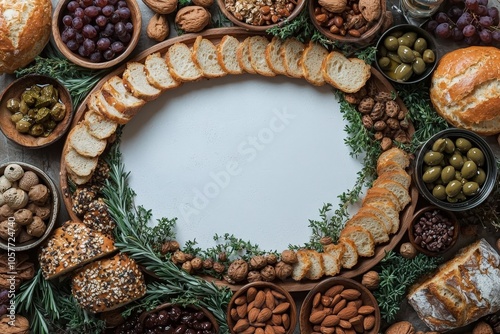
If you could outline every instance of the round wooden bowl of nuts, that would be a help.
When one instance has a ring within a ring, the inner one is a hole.
[[[59,196],[56,186],[46,173],[34,166],[23,162],[10,162],[0,166],[0,249],[12,251],[25,251],[37,247],[49,236],[53,229],[59,212]]]
[[[306,0],[279,0],[269,5],[265,3],[259,4],[243,0],[217,0],[217,4],[224,15],[233,23],[237,26],[244,28],[249,31],[259,32],[263,32],[270,28],[282,26],[285,21],[290,21],[297,17],[305,6]]]
[[[307,295],[302,305],[300,312],[300,327],[301,333],[310,333],[314,332],[323,333],[337,333],[349,330],[356,333],[375,334],[379,332],[381,320],[379,307],[374,297],[369,290],[359,283],[351,279],[337,277],[333,277],[323,281],[314,287]]]
[[[230,332],[234,334],[248,330],[248,332],[252,332],[251,326],[255,329],[260,328],[266,332],[290,334],[294,332],[297,320],[297,312],[296,305],[292,296],[283,288],[273,283],[260,281],[262,282],[253,282],[244,286],[234,294],[229,303],[227,311],[227,320]]]
[[[386,6],[386,2],[378,0],[374,1],[356,0],[311,0],[308,5],[308,9],[311,20],[316,28],[329,39],[343,43],[350,43],[360,45],[365,45],[370,43],[377,35],[382,30],[385,18]]]
[[[66,58],[77,65],[92,69],[107,69],[120,63],[128,57],[139,41],[142,23],[142,18],[140,8],[136,0],[61,0],[56,6],[52,20],[52,34],[57,47]]]

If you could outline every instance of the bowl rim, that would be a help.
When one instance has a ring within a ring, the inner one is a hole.
[[[6,130],[6,128],[13,128],[12,122],[5,124],[4,122],[0,122],[0,131],[10,140],[16,144],[29,149],[39,149],[51,145],[63,137],[69,129],[73,120],[74,112],[73,100],[69,91],[63,83],[56,78],[47,75],[37,74],[28,74],[18,78],[9,84],[0,94],[0,108],[6,101],[5,97],[8,97],[12,90],[18,86],[26,88],[34,84],[45,85],[50,84],[55,85],[59,92],[59,98],[66,106],[70,105],[70,109],[65,111],[67,114],[63,120],[57,124],[56,128],[58,131],[55,135],[53,131],[48,137],[35,137],[28,134],[14,132],[14,136],[9,134]],[[10,113],[9,111],[0,109],[0,113],[6,112]],[[18,138],[23,138],[28,140],[19,141]]]
[[[455,214],[451,211],[446,210],[434,205],[428,205],[418,210],[413,216],[410,225],[408,229],[408,237],[411,244],[420,252],[425,254],[429,256],[439,256],[447,252],[454,247],[458,239],[460,231],[459,227],[459,223],[457,218]],[[434,211],[432,210],[437,210],[448,217],[453,223],[454,233],[452,237],[452,241],[448,247],[443,250],[436,252],[434,252],[422,247],[415,242],[415,238],[413,232],[413,227],[415,224],[423,214],[429,211]]]
[[[236,26],[244,28],[248,31],[259,32],[264,32],[270,28],[279,27],[283,26],[286,22],[294,19],[301,13],[305,6],[307,0],[298,0],[296,6],[292,12],[289,17],[282,21],[270,25],[266,25],[260,26],[248,24],[242,21],[239,21],[230,11],[225,8],[225,0],[217,0],[217,5],[224,16],[232,22]]]
[[[30,170],[35,172],[42,179],[44,184],[50,188],[52,201],[50,218],[47,224],[45,233],[39,238],[29,241],[29,243],[17,246],[12,246],[8,244],[8,242],[2,239],[0,241],[0,249],[7,250],[8,252],[15,251],[21,252],[35,248],[45,241],[52,232],[58,217],[60,209],[60,196],[57,188],[53,180],[43,171],[39,168],[29,163],[17,161],[10,161],[0,165],[0,170],[2,174],[6,167],[11,164],[19,164],[25,171]]]
[[[435,38],[427,31],[421,27],[407,23],[408,24],[401,24],[393,26],[386,30],[382,34],[377,41],[375,45],[376,50],[375,59],[375,66],[379,72],[392,83],[409,85],[418,83],[429,78],[434,71],[437,65],[440,58],[440,55]],[[377,60],[379,47],[385,38],[390,32],[403,29],[407,29],[415,31],[426,39],[428,43],[428,48],[434,51],[435,56],[435,60],[432,66],[427,68],[426,71],[414,80],[401,81],[390,78],[380,67]]]
[[[124,0],[126,1],[131,12],[131,20],[137,20],[134,24],[134,29],[129,43],[124,51],[117,57],[111,60],[95,63],[91,62],[88,58],[84,58],[68,49],[66,45],[62,42],[60,25],[62,25],[62,15],[64,15],[64,8],[71,0],[60,0],[57,4],[55,8],[51,23],[52,27],[52,36],[57,48],[68,60],[77,65],[85,68],[97,70],[102,69],[107,69],[120,63],[126,59],[135,49],[140,39],[142,27],[142,14],[139,5],[136,0]]]
[[[413,167],[414,171],[413,175],[419,193],[431,204],[445,210],[457,212],[471,209],[479,205],[485,201],[495,186],[495,182],[498,171],[493,151],[488,143],[479,135],[469,130],[457,128],[448,128],[437,133],[430,137],[416,152]],[[478,194],[463,202],[451,203],[442,201],[435,198],[425,186],[420,176],[422,173],[423,166],[422,161],[423,157],[435,141],[442,137],[465,137],[482,150],[486,158],[487,176],[485,183],[481,188]]]

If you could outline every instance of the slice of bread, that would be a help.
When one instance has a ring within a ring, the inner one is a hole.
[[[146,57],[144,65],[145,65],[146,76],[149,83],[153,86],[163,91],[177,87],[180,85],[180,82],[174,80],[169,71],[165,58],[161,56],[160,52],[155,52]]]
[[[359,226],[364,228],[371,233],[375,244],[380,244],[389,241],[389,236],[384,223],[378,217],[373,214],[366,212],[362,212],[358,211],[353,217],[346,222],[346,227],[351,226]]]
[[[347,58],[341,53],[333,50],[325,59],[322,65],[322,74],[326,82],[338,89],[346,93],[354,93],[360,90],[367,82],[371,75],[371,66],[367,64],[362,60],[357,58]]]
[[[356,249],[356,245],[352,240],[344,238],[340,238],[339,240],[339,244],[342,244],[344,248],[344,252],[343,252],[341,260],[341,264],[342,268],[349,269],[353,268],[358,262],[358,254]]]
[[[288,38],[283,44],[280,48],[280,52],[286,72],[286,75],[296,78],[301,78],[304,76],[303,69],[301,64],[301,60],[303,52],[305,48],[303,43],[294,38]]]
[[[407,189],[397,182],[389,179],[382,180],[373,188],[381,188],[386,189],[391,192],[396,196],[398,200],[397,205],[399,211],[403,210],[411,201],[410,195]]]
[[[410,163],[410,160],[408,155],[405,151],[400,149],[396,147],[390,149],[381,153],[377,161],[377,173],[380,175],[382,172],[392,170],[394,163],[400,166],[400,168],[404,169],[408,167]]]
[[[253,68],[251,64],[249,46],[250,37],[246,37],[238,46],[236,56],[237,54],[237,60],[240,67],[246,72],[251,74],[255,74],[257,73]]]
[[[148,101],[158,98],[162,91],[149,83],[145,69],[144,64],[137,62],[127,62],[127,67],[124,72],[122,76],[123,81],[125,85],[132,93],[136,97]]]
[[[292,276],[291,274],[292,280],[299,281],[305,278],[312,264],[306,250],[305,249],[301,249],[296,252],[297,258],[298,260],[293,266]]]
[[[395,234],[399,229],[400,221],[399,212],[397,209],[395,204],[391,202],[378,201],[376,197],[374,199],[363,205],[363,208],[373,213],[373,211],[377,209],[383,212],[390,220],[384,220],[384,225],[385,223],[386,228],[389,232],[389,234]]]
[[[104,96],[103,94],[107,94],[109,99],[111,98],[107,92],[103,90],[98,90],[90,95],[89,100],[89,106],[95,110],[98,110],[101,115],[107,119],[111,120],[117,123],[122,125],[128,123],[133,115],[126,115],[115,108],[114,105],[110,104]]]
[[[100,115],[98,111],[91,109],[86,112],[84,117],[84,121],[90,134],[96,138],[101,139],[106,139],[113,135],[116,131],[118,124],[111,120],[105,118]]]
[[[71,169],[67,168],[66,170],[67,172],[67,176],[73,183],[77,185],[81,185],[85,184],[90,181],[91,177],[92,179],[92,174],[91,174],[87,176],[79,176],[75,174],[74,173]]]
[[[234,37],[229,35],[225,35],[217,46],[217,59],[221,67],[227,72],[231,74],[239,74],[243,73],[243,69],[238,62],[237,57],[237,50],[240,43],[238,39]]]
[[[325,275],[330,276],[334,276],[338,274],[342,268],[342,258],[344,254],[346,246],[342,243],[336,244],[329,244],[324,246],[322,255],[323,257],[323,264]]]
[[[187,82],[199,80],[204,76],[200,68],[192,61],[191,54],[191,49],[187,45],[183,43],[177,42],[168,48],[166,55],[166,59],[168,67],[170,73],[174,79],[179,82]]]
[[[249,49],[251,65],[256,72],[261,75],[266,76],[273,76],[277,75],[273,71],[268,65],[265,56],[266,48],[269,43],[268,39],[266,37],[257,35],[250,37],[249,44]]]
[[[377,183],[381,182],[385,180],[392,180],[402,185],[405,189],[409,189],[411,182],[411,177],[404,169],[398,168],[400,169],[396,169],[389,171],[387,171],[379,175],[378,177],[373,184],[374,188],[377,184]]]
[[[385,211],[384,211],[379,208],[367,205],[364,205],[366,206],[362,206],[358,211],[357,214],[368,214],[376,216],[382,223],[384,225],[384,229],[387,234],[390,234],[390,232],[392,228],[392,218],[385,213]],[[397,218],[397,211],[395,211]]]
[[[399,206],[399,201],[398,199],[393,193],[386,189],[378,187],[376,188],[371,187],[373,188],[368,189],[367,193],[365,197],[362,202],[363,206],[368,204],[372,202],[373,201],[377,201],[386,202],[391,204],[395,206],[395,207],[398,212],[400,211]]]
[[[98,159],[97,157],[92,158],[90,157],[86,157],[81,155],[68,145],[64,152],[64,158],[68,172],[77,176],[86,177],[92,174],[95,169],[97,165]]]
[[[208,39],[198,36],[195,41],[193,47],[192,55],[192,59],[196,65],[200,68],[205,78],[216,78],[221,77],[227,75],[227,73],[219,64],[217,57],[217,53],[215,45]]]
[[[315,250],[307,250],[307,254],[311,263],[311,266],[306,274],[306,278],[310,279],[311,280],[317,280],[321,278],[324,274],[324,270],[323,259],[320,253]]]
[[[98,157],[103,152],[106,147],[106,140],[102,139],[98,139],[90,134],[86,125],[84,122],[80,122],[69,132],[68,137],[68,142],[71,147],[77,152],[81,155],[88,157]]]
[[[370,257],[374,255],[375,247],[375,243],[372,234],[366,229],[360,226],[346,226],[341,232],[340,237],[353,241],[356,246],[356,250],[359,256],[364,257]]]
[[[136,97],[128,90],[123,81],[119,76],[113,76],[105,82],[101,88],[105,97],[108,102],[112,106],[126,117],[131,117],[135,115],[146,102],[145,100]]]
[[[305,79],[310,83],[316,86],[321,86],[325,84],[325,80],[324,79],[321,71],[322,63],[329,53],[327,49],[321,45],[317,43],[310,41],[306,48],[304,50],[301,61],[302,66]]]
[[[286,70],[284,66],[284,61],[282,56],[280,52],[281,47],[284,42],[285,41],[275,36],[272,39],[270,43],[266,46],[266,50],[265,55],[266,61],[269,67],[273,72],[277,74],[286,75]]]

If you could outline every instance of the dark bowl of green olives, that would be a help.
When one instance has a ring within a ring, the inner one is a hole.
[[[67,89],[57,79],[42,75],[26,75],[13,82],[5,89],[0,97],[0,129],[7,138],[23,147],[32,148],[40,148],[48,146],[62,137],[68,130],[72,121],[73,114],[72,99]]]
[[[429,77],[434,70],[437,64],[437,53],[436,44],[433,36],[423,29],[419,27],[409,24],[401,24],[393,27],[384,32],[378,41],[376,47],[377,51],[376,56],[375,66],[386,78],[392,82],[404,84],[413,84],[421,81]]]
[[[474,132],[461,129],[451,128],[442,131],[431,137],[418,151],[414,163],[414,180],[421,195],[430,203],[440,208],[450,211],[463,211],[471,209],[477,206],[487,199],[494,187],[497,173],[496,159],[491,148],[485,140]]]

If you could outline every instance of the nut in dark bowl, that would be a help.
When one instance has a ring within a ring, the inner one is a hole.
[[[337,277],[333,277],[323,281],[314,287],[307,295],[302,305],[300,312],[300,325],[301,333],[310,333],[314,332],[325,333],[338,333],[343,332],[345,328],[352,329],[356,333],[377,334],[380,328],[380,311],[376,300],[369,290],[359,283],[351,279]]]
[[[21,162],[10,162],[0,166],[0,249],[22,251],[37,247],[49,236],[55,224],[59,211],[59,196],[55,185],[48,175],[35,166]]]
[[[428,78],[436,66],[438,58],[436,44],[434,38],[425,30],[419,27],[409,24],[401,24],[393,27],[384,32],[377,43],[376,62],[375,64],[378,70],[389,80],[393,82],[405,84],[413,84]]]
[[[414,163],[414,179],[420,193],[430,203],[442,209],[452,211],[463,211],[471,209],[485,201],[495,186],[497,171],[496,161],[493,151],[483,138],[471,131],[451,128],[441,131],[430,138],[418,151]]]
[[[244,286],[234,294],[228,306],[227,315],[227,320],[230,332],[236,334],[245,331],[249,333],[258,328],[260,328],[268,332],[290,334],[294,332],[297,319],[297,312],[294,300],[288,292],[278,285],[268,282],[253,282]]]

